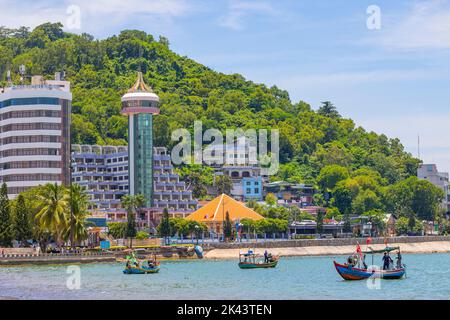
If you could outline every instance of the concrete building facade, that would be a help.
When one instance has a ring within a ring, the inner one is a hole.
[[[42,76],[32,76],[31,85],[22,85],[6,87],[0,91],[0,181],[7,184],[9,197],[14,198],[20,193],[32,187],[49,183],[56,183],[66,185],[70,184],[70,119],[72,95],[70,91],[70,82],[58,80],[44,80]]]
[[[437,168],[436,164],[420,164],[417,173],[418,178],[429,181],[431,183],[440,188],[444,191],[445,197],[441,205],[441,208],[447,211],[450,211],[450,204],[449,181],[449,172],[439,172]]]

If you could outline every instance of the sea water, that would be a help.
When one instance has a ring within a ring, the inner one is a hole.
[[[403,254],[403,262],[407,267],[407,277],[400,280],[346,281],[338,275],[333,265],[333,260],[344,263],[346,256],[296,257],[282,257],[275,269],[240,269],[237,264],[237,260],[195,260],[161,261],[160,273],[143,275],[126,275],[122,273],[124,265],[119,263],[78,264],[74,265],[0,267],[0,297],[27,299],[251,299],[440,299],[450,299],[450,254]],[[381,265],[381,256],[376,256],[375,262]]]

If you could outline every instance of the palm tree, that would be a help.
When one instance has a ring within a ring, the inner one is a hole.
[[[134,215],[139,212],[144,205],[145,204],[145,200],[144,196],[139,194],[140,195],[127,195],[123,196],[121,200],[122,206],[127,212],[127,216],[128,222],[126,230],[126,237],[130,237],[130,247],[132,247],[132,240],[136,233],[135,226],[135,222]]]
[[[67,226],[67,221],[66,212],[69,200],[66,190],[62,185],[48,183],[39,189],[37,196],[39,203],[40,210],[35,216],[41,228],[49,231],[55,236],[57,241],[60,240],[63,232]]]
[[[72,248],[75,248],[75,244],[87,239],[88,233],[86,228],[85,219],[88,214],[88,210],[89,200],[88,196],[80,185],[76,184],[71,184],[69,191],[69,206],[67,212],[66,211],[67,216],[68,224],[66,229],[64,233],[64,239],[70,241]]]

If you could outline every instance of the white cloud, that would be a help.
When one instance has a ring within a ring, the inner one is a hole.
[[[135,21],[139,15],[150,15],[163,19],[169,19],[175,17],[184,15],[190,12],[191,6],[187,0],[149,0],[145,1],[135,0],[72,0],[56,1],[50,0],[38,2],[36,1],[28,1],[0,0],[0,24],[9,27],[27,26],[33,28],[38,25],[45,22],[62,22],[65,26],[69,16],[66,9],[70,6],[75,5],[79,7],[81,12],[82,25],[89,25],[94,26],[98,29],[104,29],[119,23]]]
[[[255,1],[232,1],[229,6],[227,15],[222,16],[219,20],[219,25],[236,30],[241,30],[244,26],[244,21],[247,15],[254,13],[274,15],[277,12],[272,6],[269,2]]]
[[[380,39],[381,44],[388,47],[410,49],[424,48],[437,49],[443,48],[446,49],[450,48],[450,7],[448,2],[439,0],[425,1],[416,2],[412,7],[410,14],[405,18],[396,17],[395,19],[391,18],[391,22],[393,22],[393,29],[388,26],[384,29],[385,23],[382,24],[383,34]]]

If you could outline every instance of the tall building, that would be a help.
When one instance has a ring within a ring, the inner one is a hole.
[[[72,148],[72,181],[78,184],[84,188],[89,197],[90,203],[90,210],[94,211],[113,212],[111,211],[121,210],[121,200],[122,196],[128,194],[129,183],[128,176],[128,151],[126,146],[109,146],[87,145],[73,145]]]
[[[97,214],[104,214],[111,221],[126,221],[126,213],[121,206],[120,198],[128,193],[129,182],[128,167],[128,151],[126,146],[72,145],[72,164],[73,169],[72,181],[81,185],[86,191],[91,202],[90,211]],[[174,172],[172,164],[166,148],[156,147],[153,151],[153,182],[154,186],[153,201],[153,207],[142,211],[137,218],[139,226],[149,226],[156,225],[161,218],[163,209],[168,208],[170,217],[185,217],[198,208],[198,204],[185,182],[180,180],[179,175]]]
[[[441,208],[445,210],[450,211],[450,201],[449,178],[449,172],[439,172],[435,164],[420,164],[417,173],[418,178],[421,179],[426,180],[437,186],[443,190],[445,195],[445,198],[441,204]]]
[[[122,104],[122,114],[128,116],[128,129],[129,177],[129,194],[132,195],[142,194],[146,200],[146,208],[152,207],[153,191],[153,136],[152,132],[153,126],[153,114],[159,114],[158,102],[159,104],[159,98],[145,83],[141,72],[139,72],[136,82],[128,92],[121,98]]]
[[[7,184],[9,197],[13,198],[26,189],[48,183],[55,183],[68,185],[70,181],[70,120],[72,95],[70,91],[70,82],[60,80],[58,75],[55,80],[44,80],[42,76],[32,76],[31,85],[14,85],[3,89],[0,93],[0,181]]]

